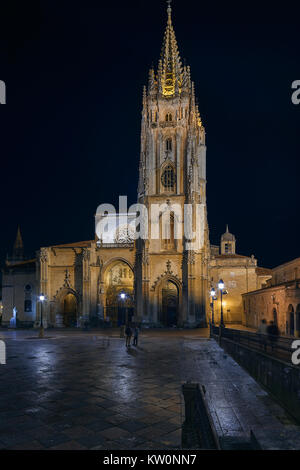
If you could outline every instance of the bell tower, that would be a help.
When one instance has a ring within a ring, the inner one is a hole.
[[[182,64],[172,22],[171,0],[168,0],[167,23],[160,58],[157,69],[150,68],[148,86],[144,87],[141,129],[141,147],[139,171],[138,202],[146,206],[148,213],[148,239],[136,241],[136,305],[138,318],[144,318],[151,323],[164,324],[168,327],[170,322],[179,325],[204,325],[206,321],[207,288],[209,245],[206,205],[206,157],[205,132],[195,98],[194,84],[191,79],[190,67]],[[169,308],[173,313],[168,314],[168,301],[164,299],[164,293],[172,290],[173,305]],[[190,233],[187,228],[187,219],[189,219]],[[175,286],[177,294],[176,302],[174,298]],[[162,215],[163,209],[167,213]]]

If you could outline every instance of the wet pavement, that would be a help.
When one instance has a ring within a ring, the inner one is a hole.
[[[124,339],[120,339],[117,331],[103,332],[59,331],[47,330],[48,339],[36,340],[37,331],[0,331],[0,339],[6,340],[7,352],[7,365],[0,365],[0,449],[180,449],[181,427],[184,417],[184,408],[181,385],[188,380],[205,385],[207,399],[217,431],[220,436],[234,436],[245,439],[252,430],[264,448],[300,449],[300,429],[253,379],[219,348],[216,342],[205,337],[208,332],[203,330],[179,331],[148,331],[142,334],[138,348],[125,349]]]

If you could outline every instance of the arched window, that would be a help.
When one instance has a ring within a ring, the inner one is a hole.
[[[172,114],[171,113],[167,113],[165,119],[166,122],[172,121]]]
[[[174,169],[171,165],[167,165],[164,170],[161,177],[161,181],[164,188],[169,191],[173,191],[175,187],[175,173]]]
[[[174,214],[172,211],[169,215],[169,218],[167,215],[165,218],[161,217],[161,234],[162,246],[163,250],[171,250],[175,249],[175,229]]]
[[[24,289],[25,293],[24,306],[24,312],[32,312],[32,287],[30,284],[26,284]]]
[[[172,140],[173,139],[169,138],[167,139],[166,140],[166,151],[171,151],[172,149]]]
[[[232,253],[232,248],[231,243],[225,243],[225,253],[228,254]]]

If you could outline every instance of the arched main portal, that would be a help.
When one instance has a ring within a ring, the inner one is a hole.
[[[178,316],[179,296],[178,287],[172,280],[168,279],[163,282],[161,288],[161,302],[160,323],[164,326],[168,327],[177,326],[178,320]]]
[[[134,286],[134,274],[129,264],[122,260],[116,260],[107,267],[104,275],[105,291],[105,305],[104,310],[106,319],[110,321],[115,326],[119,326],[131,321],[134,313],[134,304],[133,300]]]
[[[62,303],[62,305],[63,323],[65,327],[72,327],[77,326],[77,310],[78,312],[77,304],[77,300],[75,295],[71,293],[69,293],[63,298]]]

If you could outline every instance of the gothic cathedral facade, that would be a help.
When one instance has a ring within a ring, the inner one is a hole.
[[[187,327],[206,326],[210,317],[209,289],[222,277],[228,288],[225,322],[242,322],[242,293],[259,288],[270,276],[270,272],[257,267],[256,258],[236,254],[235,238],[227,229],[221,240],[221,248],[210,245],[207,217],[206,194],[206,155],[205,132],[196,103],[194,85],[191,79],[190,68],[181,62],[171,16],[170,3],[167,12],[167,24],[164,36],[162,51],[157,70],[150,69],[148,86],[144,88],[141,127],[141,145],[137,202],[147,208],[149,238],[134,240],[128,226],[118,223],[112,240],[108,241],[97,237],[92,240],[39,248],[35,258],[29,259],[24,256],[21,235],[19,231],[12,256],[7,259],[3,272],[3,304],[2,325],[39,326],[42,307],[44,326],[61,327],[80,326],[87,322],[98,325],[106,322],[115,326],[132,321],[150,326],[170,327],[175,326]],[[160,214],[154,227],[153,207],[167,208],[168,222]],[[185,230],[185,206],[190,208],[188,212],[190,231]],[[43,306],[39,300],[41,291],[45,297]],[[216,305],[216,320],[218,320],[218,306]]]

